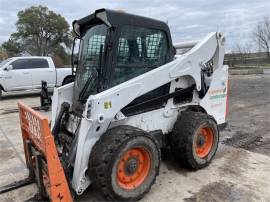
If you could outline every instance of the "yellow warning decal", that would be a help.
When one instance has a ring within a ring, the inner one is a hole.
[[[108,102],[104,102],[104,109],[107,109],[112,108],[112,104],[111,101],[106,101]]]

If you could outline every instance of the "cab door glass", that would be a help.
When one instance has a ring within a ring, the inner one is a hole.
[[[166,35],[162,30],[159,30],[147,28],[132,26],[124,26],[121,30],[118,45],[117,62],[114,70],[114,74],[112,82],[112,86],[119,84],[140,75],[160,66],[166,63],[166,57],[168,50],[168,43]]]
[[[83,78],[81,78],[85,81],[89,78],[92,71],[97,71],[98,67],[99,69],[100,58],[104,51],[105,40],[106,38],[106,32],[103,30],[106,30],[106,26],[104,25],[99,25],[101,26],[97,28],[101,29],[95,34],[90,36],[87,40],[87,44],[84,44],[84,49],[82,57],[84,62],[83,67],[84,65],[85,70],[85,74],[83,74]],[[101,54],[100,52],[101,50]]]
[[[86,88],[83,98],[84,100],[88,97],[90,93],[96,93],[98,90],[98,81],[101,77],[103,70],[102,59],[105,49],[105,43],[107,35],[108,28],[105,24],[100,24],[92,27],[85,33],[81,40],[80,48],[78,69],[76,69],[76,78],[74,84],[74,101],[77,102],[80,98],[79,98],[83,89]]]

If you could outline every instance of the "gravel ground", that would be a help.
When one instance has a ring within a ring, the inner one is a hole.
[[[230,107],[229,124],[225,131],[223,132],[221,137],[222,143],[236,147],[245,149],[254,152],[256,152],[270,156],[270,76],[260,75],[262,76],[232,76],[230,80]]]
[[[163,159],[159,175],[156,182],[149,193],[141,201],[185,201],[189,202],[200,201],[270,201],[270,110],[270,75],[253,75],[251,76],[230,76],[230,110],[228,127],[221,134],[220,143],[218,151],[214,160],[207,168],[196,171],[189,171],[180,166],[170,155],[166,155]],[[24,157],[20,132],[18,114],[17,112],[6,114],[7,110],[16,109],[18,100],[22,100],[32,106],[39,106],[39,99],[36,94],[26,93],[20,95],[8,94],[4,99],[0,101],[0,186],[7,184],[15,180],[21,179],[27,176],[27,169],[25,168]],[[36,185],[32,184],[8,193],[0,195],[0,201],[23,201],[33,196],[37,190]],[[77,200],[82,201],[102,201],[105,199],[97,193],[92,186]],[[41,112],[49,117],[49,113]]]

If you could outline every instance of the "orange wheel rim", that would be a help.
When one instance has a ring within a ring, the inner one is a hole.
[[[149,152],[144,148],[140,147],[136,148],[133,148],[125,152],[122,156],[118,164],[117,169],[117,176],[116,176],[119,186],[125,189],[131,190],[136,188],[142,184],[147,176],[150,170],[151,164],[151,160]]]
[[[214,134],[212,129],[208,127],[203,127],[205,128],[201,128],[198,133],[195,144],[195,150],[198,157],[203,158],[207,156],[210,152],[212,148],[214,140]]]

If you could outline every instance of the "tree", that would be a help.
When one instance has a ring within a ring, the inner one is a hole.
[[[10,39],[6,43],[4,48],[9,51],[11,47],[11,49],[17,47],[23,47],[23,51],[30,53],[32,55],[38,55],[43,56],[54,55],[60,48],[62,43],[67,47],[71,47],[72,41],[70,38],[69,25],[65,18],[60,15],[55,13],[51,11],[46,7],[40,6],[33,6],[26,9],[18,12],[18,20],[16,23],[17,32],[13,33]]]
[[[245,64],[247,63],[247,59],[249,58],[252,51],[252,47],[251,43],[242,44],[236,43],[233,49],[233,52],[241,62],[241,64]]]
[[[23,47],[16,39],[15,40],[13,36],[11,36],[8,41],[4,42],[1,47],[8,55],[10,57],[16,56],[20,54],[22,51],[23,53]]]
[[[258,44],[259,48],[261,48],[266,52],[268,60],[269,63],[270,61],[270,18],[269,16],[265,16],[263,21],[259,23],[255,32],[254,33],[255,42]]]
[[[0,49],[0,61],[8,58],[8,54],[1,46]]]

